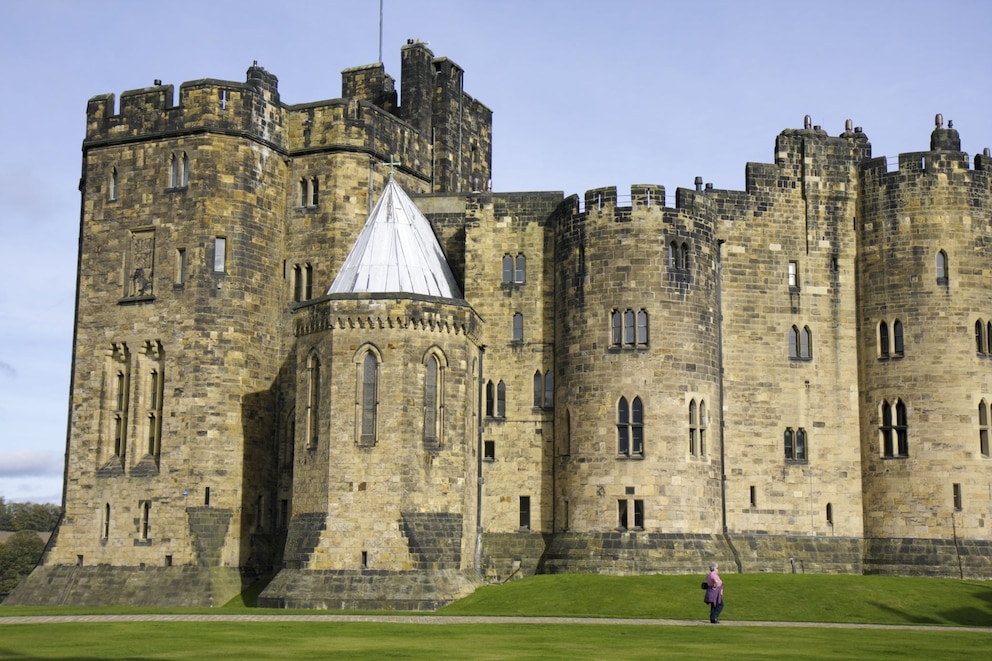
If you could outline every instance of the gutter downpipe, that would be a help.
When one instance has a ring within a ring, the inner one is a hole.
[[[479,368],[477,398],[477,473],[476,538],[473,569],[480,578],[485,580],[481,570],[481,552],[483,527],[482,526],[482,505],[484,480],[483,475],[483,429],[484,411],[483,407],[484,383],[484,346],[479,346]]]
[[[723,341],[722,281],[722,248],[725,242],[721,239],[717,240],[716,263],[717,339],[719,391],[719,408],[720,418],[719,435],[720,439],[721,499],[721,525],[722,535],[733,555],[738,574],[744,572],[739,554],[729,534],[727,520],[726,476],[725,429],[725,417],[724,413],[725,393]]]

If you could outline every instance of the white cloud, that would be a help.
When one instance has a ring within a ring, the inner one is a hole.
[[[48,451],[28,450],[16,450],[18,451],[0,453],[0,478],[49,477],[59,476],[63,475],[64,461],[63,455]]]

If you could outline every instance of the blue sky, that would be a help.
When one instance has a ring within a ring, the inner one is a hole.
[[[992,145],[992,66],[987,58],[992,4],[983,0],[892,0],[816,3],[752,0],[675,2],[623,0],[384,0],[382,52],[387,71],[398,79],[400,46],[410,37],[427,41],[435,55],[449,57],[465,69],[465,90],[494,110],[493,186],[496,191],[557,190],[570,194],[616,184],[622,196],[632,182],[691,188],[696,175],[718,188],[741,189],[747,161],[772,162],[776,134],[787,128],[800,128],[807,113],[832,136],[842,132],[846,118],[865,129],[877,157],[927,149],[935,113],[940,112],[961,132],[963,150],[973,155]],[[155,78],[175,85],[206,77],[242,82],[253,60],[278,77],[282,101],[293,104],[340,97],[340,70],[379,60],[379,0],[307,2],[176,0],[165,2],[8,0],[0,4],[0,54],[7,92],[0,108],[0,346],[0,495],[8,501],[59,502],[66,435],[79,215],[79,181],[86,103],[91,96],[150,86]]]

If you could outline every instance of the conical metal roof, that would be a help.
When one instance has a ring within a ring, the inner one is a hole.
[[[457,299],[461,299],[462,295],[429,222],[391,175],[382,194],[330,288],[327,294],[356,293],[410,293]]]

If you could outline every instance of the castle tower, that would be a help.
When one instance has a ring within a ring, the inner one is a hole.
[[[273,434],[273,387],[281,357],[282,285],[273,275],[281,269],[286,165],[280,153],[288,145],[275,77],[253,65],[244,84],[199,81],[181,86],[178,105],[173,104],[173,86],[163,85],[123,93],[117,114],[112,94],[91,99],[83,151],[81,236],[64,517],[34,581],[50,580],[65,587],[42,594],[25,591],[26,600],[64,604],[139,603],[157,589],[157,604],[220,604],[241,591],[241,568],[270,566],[269,516],[275,475],[264,457]],[[189,580],[184,590],[165,589],[178,567]]]
[[[859,430],[851,415],[857,406],[857,342],[854,326],[858,293],[855,275],[856,243],[852,219],[857,215],[857,164],[871,152],[867,136],[849,122],[842,134],[833,138],[806,116],[803,129],[786,129],[776,139],[774,164],[747,163],[745,192],[713,190],[707,193],[718,208],[722,260],[721,297],[724,384],[725,528],[741,571],[823,571],[860,572],[862,523]]]
[[[385,180],[382,164],[399,159],[398,175],[414,191],[469,189],[470,174],[438,177],[431,128],[421,135],[400,117],[393,82],[379,64],[342,72],[344,98],[289,107],[281,102],[276,77],[253,64],[244,83],[206,79],[182,84],[177,104],[171,84],[125,92],[116,111],[113,94],[95,97],[89,102],[84,150],[78,301],[69,427],[65,516],[41,566],[13,597],[23,603],[201,605],[225,603],[246,581],[280,566],[293,511],[295,453],[297,362],[292,306],[316,298],[341,266]],[[492,113],[458,88],[458,100],[435,113],[431,97],[410,101],[404,111],[445,124],[485,154],[478,171],[488,179]],[[459,320],[436,321],[432,314],[417,313],[428,327],[462,328]],[[422,70],[430,75],[434,57],[420,44]],[[179,573],[189,577],[189,589],[171,589]],[[470,369],[468,360],[454,355],[459,370]],[[131,581],[132,590],[119,590],[121,580]]]
[[[704,195],[679,189],[675,208],[665,207],[665,190],[659,186],[634,186],[630,206],[619,206],[615,187],[586,192],[584,211],[578,211],[575,197],[567,199],[555,233],[556,324],[555,329],[556,402],[555,473],[556,541],[545,562],[550,571],[571,570],[621,572],[638,568],[651,571],[680,570],[700,560],[698,552],[688,556],[678,551],[687,537],[699,538],[704,545],[720,532],[719,343],[717,328],[717,253],[713,209]],[[613,562],[603,563],[601,556],[620,554]]]
[[[465,302],[429,224],[392,177],[326,295],[298,308],[294,316],[297,344],[296,456],[292,513],[284,568],[260,596],[260,604],[283,607],[433,609],[473,591],[477,520],[478,433],[477,388],[482,321]]]
[[[860,169],[861,197],[857,218],[858,234],[860,401],[865,502],[866,571],[884,573],[989,576],[992,551],[989,487],[992,477],[989,449],[989,407],[992,403],[992,375],[989,370],[992,311],[988,292],[992,287],[988,267],[992,252],[990,160],[983,156],[976,157],[973,171],[960,147],[959,133],[938,116],[929,151],[899,154],[898,168],[888,171],[884,157],[866,162]]]

